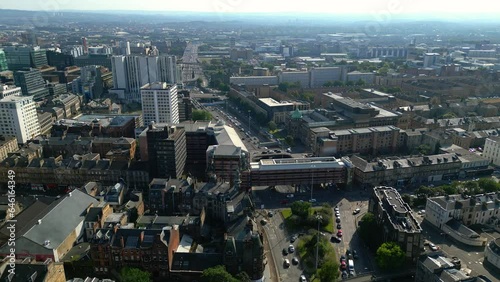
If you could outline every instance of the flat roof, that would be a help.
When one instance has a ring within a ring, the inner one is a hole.
[[[319,170],[331,168],[341,168],[345,167],[345,163],[333,157],[317,157],[315,158],[297,158],[275,159],[263,159],[258,162],[254,162],[250,164],[252,170],[268,171],[271,170],[289,170],[302,169]]]
[[[259,100],[263,103],[270,107],[283,106],[287,106],[294,105],[294,103],[288,102],[279,102],[272,98],[260,98]]]

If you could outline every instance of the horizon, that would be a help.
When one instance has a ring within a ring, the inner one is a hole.
[[[500,15],[500,3],[483,0],[477,0],[471,8],[469,1],[460,0],[454,1],[452,6],[448,3],[429,0],[414,1],[404,0],[352,0],[348,2],[320,0],[309,0],[306,6],[299,3],[270,2],[263,0],[246,1],[240,0],[187,0],[180,2],[170,3],[166,1],[153,0],[148,2],[149,6],[142,5],[138,8],[137,1],[129,0],[123,0],[119,1],[113,0],[103,2],[95,0],[86,1],[83,3],[66,0],[54,0],[50,1],[36,0],[24,0],[15,2],[3,3],[0,9],[41,12],[97,12],[152,13],[189,13],[218,14],[283,14],[353,16],[367,16],[383,18],[399,17],[440,17],[444,18],[465,17],[490,17],[494,15]]]

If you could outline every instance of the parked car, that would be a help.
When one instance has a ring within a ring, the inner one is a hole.
[[[334,209],[335,212],[339,212],[339,208],[336,206]]]
[[[289,253],[294,253],[295,249],[293,245],[289,245],[288,250]]]
[[[307,280],[305,276],[303,275],[301,275],[300,278],[300,282],[307,282]]]
[[[337,237],[342,237],[343,233],[342,235],[342,230],[338,230],[337,235]]]
[[[360,213],[361,210],[358,208],[356,208],[353,212],[354,215]]]
[[[294,196],[294,194],[289,194],[288,193],[287,198],[293,198]]]
[[[435,244],[431,243],[429,243],[429,248],[433,251],[437,251],[439,249]]]
[[[289,259],[285,259],[284,262],[284,267],[287,268],[290,266],[290,262]]]
[[[336,219],[336,223],[340,223],[341,221],[341,220],[338,216]]]
[[[314,203],[318,200],[314,199],[310,199],[309,201],[310,203]]]
[[[266,225],[267,223],[267,221],[263,219],[260,221],[261,225]]]
[[[299,261],[295,256],[292,260],[292,264],[297,265],[299,264]]]
[[[337,229],[341,229],[342,228],[341,224],[337,224],[336,228],[337,226]]]
[[[291,235],[290,242],[293,243],[297,240],[298,236],[297,235],[293,235],[292,237]]]
[[[284,256],[288,255],[288,251],[285,247],[282,251],[283,256]]]
[[[352,253],[353,253],[353,257],[354,259],[358,259],[359,257],[356,250],[353,250]]]

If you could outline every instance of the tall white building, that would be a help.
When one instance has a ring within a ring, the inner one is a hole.
[[[21,87],[10,87],[7,85],[0,84],[0,99],[2,99],[11,96],[20,96],[22,95],[22,91]]]
[[[492,162],[492,164],[496,165],[500,165],[500,138],[498,137],[491,136],[486,139],[485,144],[483,151],[483,156]]]
[[[112,56],[112,64],[114,89],[109,92],[114,92],[119,94],[120,98],[127,100],[141,101],[140,90],[143,85],[154,83],[160,81],[166,82],[170,84],[175,84],[180,81],[178,74],[176,62],[177,61],[176,56]]]
[[[177,85],[169,85],[164,82],[155,82],[153,83],[144,85],[141,89],[141,93],[142,107],[144,123],[149,124],[153,121],[156,123],[164,123],[179,124],[179,113],[178,104]]]
[[[35,106],[36,104],[33,99],[33,96],[10,96],[0,100],[0,135],[11,136],[15,136],[19,143],[24,143],[36,136],[40,135],[40,127]]]
[[[439,53],[424,53],[423,59],[424,59],[423,63],[423,67],[430,67],[439,63],[440,55]]]

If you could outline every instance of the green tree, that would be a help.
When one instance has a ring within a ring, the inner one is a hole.
[[[333,86],[337,87],[341,87],[345,85],[344,84],[342,81],[339,81],[337,80],[333,82]]]
[[[239,273],[234,277],[239,281],[242,282],[251,282],[251,280],[248,274],[244,271],[243,271]]]
[[[404,194],[401,196],[403,201],[409,205],[412,206],[412,199],[410,195],[408,194]]]
[[[328,260],[323,263],[321,267],[318,271],[318,275],[321,282],[336,282],[339,276],[339,266],[337,262],[332,260]]]
[[[201,120],[202,121],[207,121],[212,119],[212,116],[210,112],[209,111],[201,110],[193,110],[192,113],[192,120],[195,121]]]
[[[381,229],[378,225],[375,217],[373,213],[367,212],[362,218],[359,224],[359,232],[360,236],[368,246],[370,249],[374,250],[378,247],[381,241],[380,234]]]
[[[486,193],[499,191],[499,185],[497,182],[490,178],[481,178],[480,180],[479,178],[478,184],[480,188],[480,189]]]
[[[459,192],[457,187],[453,185],[444,185],[440,187],[446,195],[449,195],[458,194],[458,192]]]
[[[271,121],[268,122],[268,127],[270,131],[273,131],[277,129],[277,126],[275,122]]]
[[[330,81],[328,81],[322,85],[325,87],[330,87],[334,86],[334,82]]]
[[[311,207],[311,203],[307,202],[295,201],[291,206],[291,208],[292,214],[296,215],[302,218],[306,218],[309,215]]]
[[[397,243],[393,242],[386,242],[379,247],[376,252],[376,261],[378,266],[382,269],[386,270],[393,269],[397,269],[401,267],[404,263],[405,255],[401,248]]]
[[[285,141],[289,146],[293,146],[294,144],[294,138],[290,135],[289,135],[285,137]]]
[[[420,154],[427,155],[431,153],[432,149],[428,144],[423,144],[419,145],[416,149]]]
[[[354,82],[352,81],[347,81],[345,84],[345,86],[354,86]]]
[[[229,273],[228,273],[223,265],[219,265],[214,267],[205,269],[203,272],[201,277],[202,281],[207,282],[237,282],[239,281],[235,278]]]
[[[120,274],[121,278],[120,281],[123,282],[147,282],[151,281],[151,273],[144,271],[141,270],[136,268],[125,267],[121,269]]]
[[[463,184],[465,185],[463,185],[467,193],[467,194],[472,195],[480,193],[479,181],[468,181]]]
[[[354,84],[357,86],[361,86],[365,85],[365,81],[361,79],[360,79]]]

